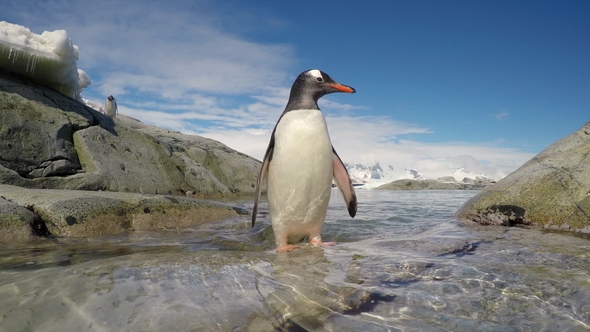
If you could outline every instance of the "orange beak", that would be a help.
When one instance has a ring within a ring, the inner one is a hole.
[[[354,93],[357,91],[353,88],[339,83],[335,83],[331,84],[326,84],[331,87],[341,92],[350,93]]]

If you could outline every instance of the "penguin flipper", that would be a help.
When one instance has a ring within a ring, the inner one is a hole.
[[[274,130],[272,136],[271,134],[271,139],[268,146],[264,156],[263,161],[259,175],[257,180],[256,189],[256,193],[254,205],[252,215],[252,227],[254,227],[257,214],[258,206],[261,194],[263,181],[269,166],[270,160],[272,159],[272,155],[274,147]]]
[[[356,214],[357,210],[357,200],[355,192],[349,175],[345,166],[342,161],[333,147],[332,146],[333,154],[333,175],[336,181],[337,185],[339,189],[342,193],[346,204],[348,209],[349,215],[354,218]]]

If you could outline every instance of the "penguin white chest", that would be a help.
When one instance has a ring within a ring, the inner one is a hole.
[[[268,172],[268,201],[272,225],[277,237],[284,235],[292,241],[296,241],[306,236],[319,236],[326,214],[331,191],[331,185],[333,174],[333,152],[325,119],[320,110],[295,110],[287,113],[282,117],[275,131],[275,144]]]

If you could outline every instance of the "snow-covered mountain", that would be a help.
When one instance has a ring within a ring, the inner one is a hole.
[[[370,189],[396,180],[405,179],[421,180],[430,178],[435,179],[434,177],[424,177],[418,170],[409,168],[401,169],[396,169],[390,165],[384,167],[378,162],[370,166],[359,163],[351,164],[345,163],[353,183],[364,184],[361,188]],[[482,180],[492,180],[484,174],[477,174],[466,171],[462,166],[446,176],[437,178],[443,181],[447,180],[452,182],[454,180],[458,182],[469,183]]]
[[[458,181],[467,183],[470,182],[483,180],[484,181],[491,181],[494,180],[484,174],[478,174],[471,172],[469,172],[465,171],[464,167],[461,167],[454,171],[451,175],[453,177]]]

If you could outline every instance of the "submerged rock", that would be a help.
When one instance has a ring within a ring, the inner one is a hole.
[[[503,225],[526,224],[536,224],[545,228],[569,230],[590,233],[590,121],[576,132],[552,144],[511,174],[501,180],[497,184],[482,191],[463,205],[456,214],[457,218],[475,221],[481,224]]]

